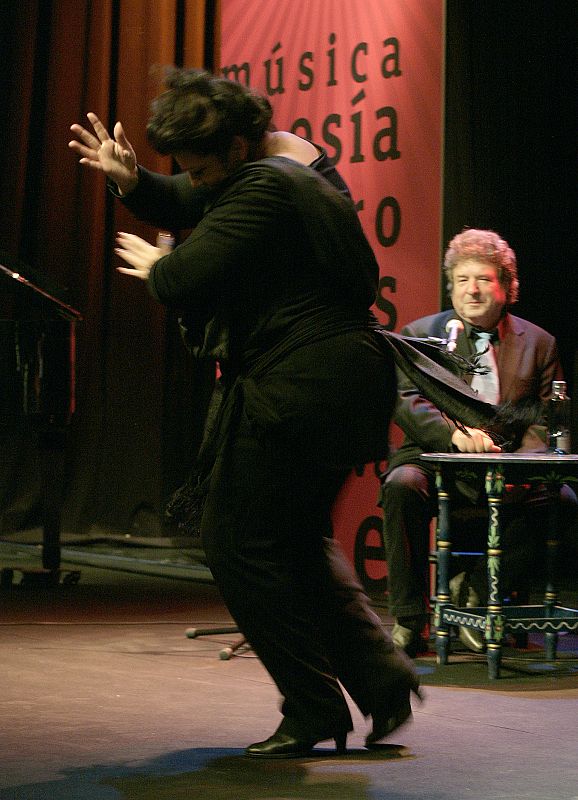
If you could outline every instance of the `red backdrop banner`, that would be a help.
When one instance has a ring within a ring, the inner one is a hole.
[[[444,0],[269,0],[221,0],[220,68],[223,75],[259,89],[267,95],[275,110],[274,120],[278,128],[290,130],[325,147],[349,185],[365,231],[380,265],[380,286],[375,311],[380,321],[391,331],[417,317],[439,310],[442,160]],[[375,594],[385,582],[379,509],[376,505],[379,484],[373,464],[361,474],[352,474],[334,511],[335,533],[354,562],[364,584]]]

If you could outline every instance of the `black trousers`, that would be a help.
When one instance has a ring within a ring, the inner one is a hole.
[[[408,675],[413,675],[413,667],[405,655],[394,649],[351,567],[331,537],[331,507],[348,471],[331,469],[296,451],[289,452],[274,438],[254,431],[244,416],[215,465],[202,523],[203,544],[210,568],[234,619],[282,693],[285,730],[319,740],[353,728],[350,714],[340,683],[344,686],[365,716],[382,707],[388,692],[400,679],[407,685]]]
[[[398,618],[427,615],[430,588],[428,559],[430,547],[430,521],[438,511],[433,471],[415,464],[407,464],[394,468],[388,473],[382,486],[381,503],[384,514],[384,537],[388,567],[389,612]],[[504,597],[514,590],[525,594],[541,580],[545,557],[545,537],[543,533],[547,531],[550,503],[560,503],[560,524],[562,534],[569,531],[576,514],[576,495],[565,485],[559,494],[548,494],[543,487],[533,490],[517,487],[504,499],[503,514],[501,575]],[[485,551],[487,546],[488,512],[484,497],[475,503],[455,487],[450,492],[453,549]],[[471,569],[469,581],[483,603],[487,595],[486,559],[479,559]]]

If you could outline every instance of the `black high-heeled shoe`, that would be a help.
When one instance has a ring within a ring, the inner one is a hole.
[[[378,742],[391,734],[412,718],[412,710],[410,696],[411,692],[423,703],[423,695],[417,684],[409,687],[403,687],[391,692],[388,700],[384,704],[383,709],[372,714],[373,726],[372,731],[366,736],[365,745],[369,750],[373,747],[379,747]]]
[[[327,739],[335,739],[336,754],[342,754],[346,752],[346,746],[347,732],[341,732],[335,735],[313,740],[299,737],[284,733],[278,730],[265,741],[252,744],[246,748],[245,755],[253,757],[266,758],[291,758],[306,757],[311,755],[316,744]]]

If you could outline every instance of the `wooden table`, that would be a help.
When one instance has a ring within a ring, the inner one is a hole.
[[[506,632],[516,633],[535,631],[544,633],[546,659],[553,660],[556,656],[558,633],[563,632],[578,631],[578,609],[558,606],[555,564],[559,537],[558,504],[552,503],[547,531],[537,531],[536,535],[546,535],[547,546],[546,585],[542,605],[532,606],[503,605],[500,576],[501,548],[501,511],[506,484],[543,484],[549,487],[559,487],[563,484],[578,486],[578,455],[502,453],[473,454],[463,453],[425,453],[421,458],[435,467],[438,502],[438,523],[436,535],[437,579],[435,617],[437,662],[442,665],[448,662],[450,626],[463,626],[473,628],[483,633],[486,641],[489,678],[498,678],[500,671],[502,640]],[[472,608],[457,607],[451,603],[449,587],[451,551],[450,498],[446,487],[457,478],[468,473],[485,478],[485,489],[489,512],[487,547],[488,605]]]

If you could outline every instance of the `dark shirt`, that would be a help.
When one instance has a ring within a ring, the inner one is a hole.
[[[201,216],[185,241],[153,266],[148,281],[149,292],[159,301],[196,322],[202,339],[197,352],[220,358],[226,390],[212,443],[218,450],[241,410],[257,424],[266,426],[303,455],[305,450],[334,464],[351,466],[382,458],[387,450],[387,428],[394,400],[393,370],[372,327],[371,311],[378,285],[378,266],[350,198],[330,184],[318,170],[279,155],[243,165],[214,190],[197,197],[188,219]],[[139,216],[159,220],[144,210],[149,200],[155,208],[162,206],[163,184],[153,175],[144,173],[138,196],[129,195],[132,209]],[[172,184],[170,199],[178,204],[181,197]]]
[[[157,262],[151,271],[148,283],[149,290],[160,302],[203,320],[212,319],[212,339],[217,342],[224,329],[229,342],[228,360],[238,364],[269,350],[287,337],[326,335],[336,332],[340,326],[364,326],[377,289],[378,267],[352,203],[315,171],[284,157],[273,157],[244,165],[226,180],[212,196],[201,219],[183,244]]]

